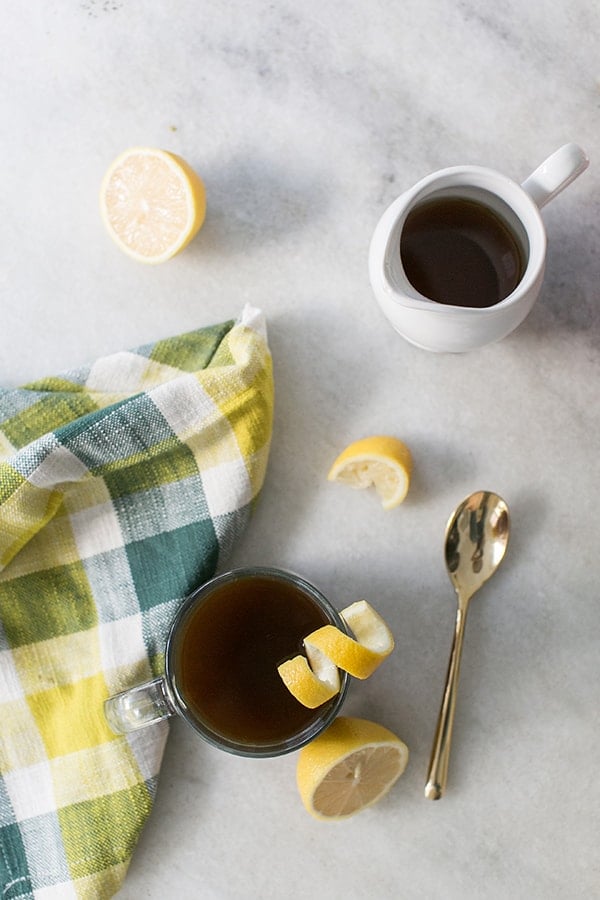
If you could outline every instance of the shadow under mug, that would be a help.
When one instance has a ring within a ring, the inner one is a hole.
[[[303,638],[317,628],[331,623],[345,633],[349,631],[338,612],[314,585],[294,573],[270,567],[248,567],[231,570],[206,582],[185,599],[172,624],[166,643],[164,675],[113,696],[103,705],[107,722],[116,734],[125,734],[174,715],[180,716],[206,741],[216,747],[234,754],[249,757],[273,757],[297,750],[315,738],[334,720],[344,701],[348,685],[348,674],[340,670],[340,690],[336,696],[315,710],[304,707],[288,692],[277,671],[277,665],[302,651]]]

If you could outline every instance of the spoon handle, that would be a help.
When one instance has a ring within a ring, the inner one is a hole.
[[[455,629],[444,692],[443,696],[430,760],[427,781],[425,788],[425,798],[433,800],[441,799],[446,787],[457,692],[467,611],[467,603],[459,603],[457,611]]]

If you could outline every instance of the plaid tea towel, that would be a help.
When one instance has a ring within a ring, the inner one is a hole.
[[[220,566],[248,518],[264,478],[270,442],[273,405],[272,366],[261,312],[247,306],[238,320],[100,359],[88,368],[33,383],[21,389],[0,391],[0,898],[56,900],[111,897],[122,883],[135,843],[151,809],[167,731],[165,721],[120,738],[109,730],[103,715],[104,698],[162,672],[164,643],[171,620],[182,599]]]

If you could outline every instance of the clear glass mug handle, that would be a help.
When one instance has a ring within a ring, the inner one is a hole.
[[[141,728],[175,714],[176,711],[170,699],[164,676],[160,676],[146,683],[141,684],[113,696],[106,700],[104,704],[104,711],[105,717],[111,729],[117,734],[124,734]]]

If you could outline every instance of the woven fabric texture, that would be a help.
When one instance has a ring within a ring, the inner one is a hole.
[[[115,736],[104,721],[103,702],[107,697],[162,672],[168,627],[183,598],[222,567],[235,541],[246,524],[266,473],[273,414],[272,368],[262,313],[247,306],[239,319],[103,358],[88,367],[0,393],[0,898],[7,899],[59,900],[112,897],[123,881],[135,844],[152,807],[168,727],[165,720],[127,736]]]

